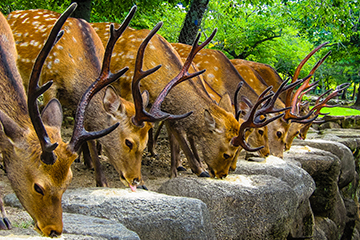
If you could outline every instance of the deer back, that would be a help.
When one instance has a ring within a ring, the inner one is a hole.
[[[97,34],[87,22],[81,19],[69,18],[63,26],[64,31],[64,35],[51,51],[44,64],[44,68],[41,74],[40,83],[43,84],[49,80],[53,80],[54,84],[44,95],[44,102],[46,103],[51,99],[57,97],[61,103],[69,107],[74,106],[79,102],[82,95],[88,87],[100,73],[102,60],[104,53],[104,48]],[[18,53],[18,58],[17,62],[26,90],[33,64],[36,58],[45,42],[55,21],[59,18],[60,14],[49,10],[38,9],[32,10],[22,10],[11,12],[7,17],[15,39]]]

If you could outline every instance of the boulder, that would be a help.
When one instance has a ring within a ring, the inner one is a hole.
[[[171,195],[191,197],[201,199],[207,205],[211,215],[211,220],[216,233],[217,239],[284,239],[291,235],[296,234],[293,230],[296,215],[299,211],[302,201],[306,202],[306,200],[311,194],[314,189],[314,184],[309,175],[303,170],[293,164],[288,165],[280,159],[277,160],[282,162],[275,167],[273,166],[268,168],[264,167],[255,174],[231,174],[222,180],[202,178],[174,178],[165,183],[159,188],[159,192],[165,193]],[[256,163],[269,166],[272,164],[270,160],[269,163]],[[312,213],[310,213],[310,218],[312,221]],[[314,225],[310,223],[310,229]],[[309,236],[312,235],[312,229]],[[288,173],[288,177],[284,176]]]
[[[319,127],[320,130],[326,129],[330,129],[328,128],[332,129],[341,128],[341,125],[335,122],[326,122],[322,124]]]
[[[138,189],[137,192],[132,192],[128,189],[94,188],[85,188],[83,189],[70,189],[65,192],[62,200],[63,210],[66,212],[109,219],[121,223],[131,230],[137,233],[141,239],[152,239],[156,240],[165,239],[215,239],[214,231],[211,224],[209,212],[205,204],[198,199],[170,196],[149,191]]]
[[[343,233],[346,223],[347,218],[346,216],[347,212],[339,191],[338,184],[338,180],[340,175],[341,161],[338,157],[330,152],[307,146],[293,146],[290,150],[284,153],[284,160],[292,162],[296,161],[300,163],[303,169],[305,169],[313,178],[316,184],[316,189],[310,199],[311,207],[315,216],[326,217],[332,220],[337,227],[337,235],[341,235]]]
[[[264,162],[260,162],[251,161],[252,157],[248,161],[238,160],[236,169],[234,173],[238,174],[253,175],[266,173],[267,174],[277,178],[285,182],[294,189],[299,200],[299,204],[295,216],[296,216],[293,220],[293,225],[290,231],[292,237],[297,237],[312,236],[314,229],[314,218],[309,199],[315,188],[315,183],[309,174],[297,165],[285,161],[279,158],[272,156],[268,156]]]
[[[340,189],[346,186],[353,181],[356,175],[355,167],[355,163],[353,155],[350,149],[342,143],[331,141],[319,139],[297,141],[292,145],[303,146],[308,146],[326,151],[330,152],[338,157],[340,161],[340,167],[341,167],[340,171],[339,180],[338,184]]]
[[[94,239],[101,239],[136,240],[140,240],[139,236],[134,232],[129,230],[123,225],[117,221],[112,221],[105,219],[77,214],[63,213],[63,221],[64,225],[63,230],[66,238],[69,239],[68,234],[75,236],[81,236],[88,237],[87,239],[93,238]]]

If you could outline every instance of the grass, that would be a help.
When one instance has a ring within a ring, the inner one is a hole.
[[[360,111],[355,109],[340,107],[326,108],[321,109],[321,113],[331,113],[328,115],[335,116],[349,116],[360,115]]]

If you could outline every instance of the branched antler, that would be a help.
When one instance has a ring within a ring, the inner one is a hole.
[[[133,80],[132,85],[132,91],[136,113],[132,120],[134,124],[138,126],[142,126],[144,121],[151,122],[160,121],[166,119],[181,119],[189,116],[192,112],[187,113],[182,115],[172,115],[161,111],[161,105],[167,95],[172,88],[178,84],[184,81],[192,78],[202,74],[205,70],[190,74],[188,70],[191,65],[191,63],[197,53],[206,45],[210,42],[215,35],[217,30],[215,29],[209,38],[200,45],[197,44],[200,38],[200,34],[199,33],[186,60],[181,70],[178,75],[169,82],[164,88],[153,103],[152,107],[149,113],[144,109],[139,84],[142,79],[158,70],[161,66],[161,64],[151,69],[144,71],[142,69],[144,54],[146,46],[162,25],[162,22],[159,22],[154,28],[145,39],[140,46],[138,52],[136,60]]]
[[[75,117],[75,124],[72,136],[69,145],[74,151],[78,150],[84,142],[98,138],[106,135],[113,131],[120,124],[117,123],[110,127],[106,129],[100,131],[94,132],[90,132],[86,131],[84,127],[84,123],[85,111],[89,103],[93,96],[103,88],[109,84],[115,81],[129,69],[126,67],[115,74],[110,73],[110,62],[113,49],[116,42],[125,30],[129,24],[134,15],[136,10],[136,5],[130,11],[128,15],[122,24],[119,28],[115,30],[113,24],[110,25],[110,37],[108,42],[106,48],[101,71],[100,75],[86,91],[83,95],[78,106]]]
[[[49,81],[40,87],[38,84],[42,68],[47,57],[52,48],[56,43],[62,36],[64,32],[60,30],[67,19],[75,9],[77,5],[76,3],[72,3],[68,8],[60,17],[56,22],[53,27],[42,49],[37,57],[33,67],[29,82],[28,97],[28,105],[29,115],[34,128],[39,140],[42,149],[41,160],[46,164],[50,165],[54,164],[56,160],[56,156],[53,152],[59,144],[57,143],[51,143],[42,121],[39,110],[37,102],[37,98],[42,94],[48,89],[49,89],[53,82]]]
[[[339,96],[343,90],[344,90],[350,86],[350,83],[345,83],[335,87],[337,88],[320,103],[319,102],[322,97],[331,92],[331,90],[326,91],[325,93],[320,96],[316,102],[316,103],[312,110],[316,112],[313,113],[316,115],[320,114],[320,110],[324,107],[335,107],[338,105],[327,105],[326,103],[331,99],[336,96]],[[325,115],[324,113],[323,115]]]

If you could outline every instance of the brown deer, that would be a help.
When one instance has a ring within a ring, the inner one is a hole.
[[[231,60],[231,61],[240,73],[240,65],[243,68],[250,68],[254,71],[258,78],[258,86],[264,88],[271,84],[276,90],[283,82],[283,81],[276,71],[270,65],[238,59]],[[291,101],[289,100],[290,96],[284,94],[279,97],[284,103],[287,101],[292,104],[291,112],[295,113],[299,116],[309,116],[310,111],[309,106],[309,102],[301,100],[303,95],[317,86],[317,82],[310,84],[311,77],[309,77],[299,89],[294,94]],[[312,124],[320,113],[320,111],[315,111],[317,112],[312,114],[311,118],[302,122],[292,122],[289,129],[285,142],[285,150],[289,150],[295,137],[298,137],[305,140],[307,132]],[[295,75],[293,77],[293,82],[297,79],[303,66],[308,60],[312,56],[323,47],[327,45],[327,42],[318,46],[303,59],[295,71]],[[336,90],[337,94],[330,94],[320,105],[319,101],[322,96],[319,97],[316,105],[319,110],[327,104],[325,103],[347,87],[347,84],[339,86]],[[330,51],[316,64],[308,75],[312,76],[320,65],[324,62],[331,52]],[[328,92],[324,94],[330,93]]]
[[[222,53],[220,51],[208,49],[204,49],[195,57],[194,61],[199,68],[206,68],[207,70],[206,74],[204,74],[204,78],[215,91],[222,95],[228,93],[233,100],[236,86],[239,82],[243,81],[243,77],[239,73],[227,57]],[[268,130],[268,136],[270,144],[270,154],[275,156],[282,157],[285,146],[285,139],[290,126],[287,122],[287,119],[279,118],[267,126]],[[251,102],[255,102],[257,100],[258,96],[266,87],[258,88],[251,88],[249,79],[253,79],[253,81],[257,80],[255,74],[252,70],[248,73],[254,74],[250,77],[248,76],[244,76],[245,82],[239,94],[242,96],[246,96]],[[189,49],[188,45],[176,43],[171,44],[181,56],[188,53]],[[283,108],[285,105],[279,100],[276,100],[274,103],[277,108]],[[245,106],[240,101],[240,108],[244,109]],[[290,107],[290,104],[285,106]]]
[[[6,172],[14,191],[21,203],[33,219],[37,230],[44,235],[53,237],[61,234],[63,229],[61,199],[72,178],[72,174],[70,166],[77,156],[76,152],[85,141],[101,137],[113,131],[119,124],[116,124],[107,129],[96,132],[87,132],[84,127],[85,110],[93,96],[103,87],[117,79],[124,71],[114,74],[110,74],[107,67],[108,63],[104,62],[104,67],[99,78],[86,90],[77,108],[73,133],[70,141],[66,143],[62,141],[61,136],[62,111],[60,103],[55,99],[51,99],[40,115],[37,102],[39,96],[51,87],[51,81],[41,86],[38,85],[40,73],[44,65],[45,60],[53,46],[63,36],[63,32],[59,32],[64,23],[77,5],[73,3],[60,17],[52,29],[48,38],[35,61],[28,86],[28,97],[26,98],[23,82],[16,66],[17,54],[11,30],[4,17],[1,14],[0,29],[1,34],[0,41],[1,54],[0,71],[0,96],[1,100],[0,111],[0,146]],[[111,55],[111,51],[106,53]]]
[[[263,127],[270,119],[260,123],[254,116],[259,105],[273,95],[260,98],[258,103],[254,104],[254,108],[247,121],[241,119],[239,123],[228,109],[232,109],[230,101],[221,100],[218,106],[203,89],[199,78],[195,78],[175,87],[177,93],[170,93],[163,103],[162,110],[171,113],[182,113],[194,110],[193,114],[185,119],[174,121],[167,118],[166,123],[171,145],[172,159],[171,175],[176,177],[178,164],[174,141],[178,143],[184,152],[193,172],[199,176],[209,176],[202,164],[198,149],[200,150],[209,169],[212,177],[223,178],[227,175],[233,157],[239,146],[252,151],[260,149],[252,149],[245,141],[246,134],[245,130],[250,127]],[[144,56],[144,68],[149,69],[159,64],[164,66],[141,83],[142,89],[149,91],[151,105],[165,84],[165,79],[170,78],[184,65],[177,53],[166,40],[159,35],[155,35],[150,42]],[[136,30],[128,28],[116,44],[113,56],[114,60],[111,69],[115,71],[125,65],[129,66],[129,74],[125,75],[120,79],[119,84],[112,84],[119,94],[129,100],[132,98],[131,91],[131,80],[135,65],[134,61],[139,44],[139,40],[144,38],[148,34],[148,30]],[[104,33],[107,29],[107,23],[93,23],[92,26],[105,43],[108,39]],[[201,47],[192,46],[195,52],[199,51]],[[192,62],[185,62],[186,66]]]
[[[56,47],[50,53],[40,78],[40,82],[45,82],[49,79],[53,79],[54,87],[44,94],[44,103],[53,97],[57,96],[62,104],[70,108],[75,103],[79,101],[86,85],[90,84],[92,79],[98,75],[101,69],[100,63],[104,53],[104,48],[98,36],[88,22],[70,17],[64,26],[65,34]],[[122,127],[99,140],[109,160],[118,172],[122,182],[133,190],[142,182],[141,171],[141,160],[143,151],[146,146],[149,130],[152,126],[151,121],[145,121],[143,125],[135,125],[132,120],[136,112],[134,104],[120,97],[114,92],[113,88],[108,88],[95,96],[88,109],[85,123],[87,128],[94,130],[120,122]],[[49,27],[54,21],[58,14],[48,10],[28,10],[12,12],[7,18],[14,34],[17,48],[19,55],[18,64],[20,72],[24,79],[28,79],[30,72],[30,64],[39,52],[38,47],[42,45],[49,33]],[[107,186],[106,178],[102,173],[94,142],[88,142],[95,169],[97,186]],[[125,30],[135,12],[135,6],[121,25],[117,25],[121,32]],[[144,104],[148,95],[144,94]],[[105,32],[108,38],[110,36],[109,32]]]

